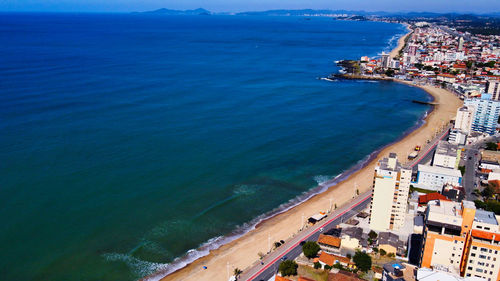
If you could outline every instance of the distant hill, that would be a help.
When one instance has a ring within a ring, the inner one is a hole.
[[[213,13],[205,9],[201,8],[200,8],[192,10],[176,10],[170,9],[162,8],[157,10],[142,12],[144,13],[153,14],[172,15],[210,15]]]
[[[163,8],[156,10],[143,12],[141,13],[170,15],[206,15],[229,14],[243,15],[274,16],[300,16],[323,15],[341,15],[352,16],[375,17],[391,17],[411,19],[420,18],[445,18],[453,20],[464,19],[473,20],[479,17],[491,17],[496,18],[500,17],[500,12],[493,12],[486,14],[471,14],[449,13],[421,12],[391,12],[379,11],[371,12],[360,10],[356,11],[348,10],[333,10],[323,9],[319,10],[309,9],[301,9],[295,10],[287,9],[283,9],[260,11],[251,11],[236,13],[215,13],[202,8],[190,10],[178,10]],[[360,18],[357,20],[365,20]]]

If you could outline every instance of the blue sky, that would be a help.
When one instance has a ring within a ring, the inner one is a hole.
[[[233,12],[244,11],[252,11],[272,9],[300,9],[304,8],[321,9],[337,9],[379,11],[413,11],[479,13],[500,12],[500,0],[383,0],[0,0],[0,11],[51,11],[62,12],[66,11],[79,12],[124,12],[153,10],[160,8],[183,9],[191,9],[202,7],[212,11],[220,12],[225,11]]]

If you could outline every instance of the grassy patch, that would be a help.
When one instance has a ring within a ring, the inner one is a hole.
[[[329,272],[322,269],[315,269],[311,267],[307,266],[299,265],[298,272],[298,276],[306,277],[317,281],[327,281],[328,279],[328,274]]]
[[[412,186],[410,186],[410,194],[414,192],[415,191],[422,193],[428,194],[426,193],[432,193],[436,191],[428,190]]]

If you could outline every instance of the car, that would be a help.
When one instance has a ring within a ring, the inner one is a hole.
[[[468,159],[471,160],[472,158],[470,155]]]

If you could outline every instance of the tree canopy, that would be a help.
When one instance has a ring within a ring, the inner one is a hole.
[[[308,258],[312,258],[316,257],[318,252],[320,249],[319,245],[316,242],[312,241],[307,241],[302,247],[302,248],[304,255]]]
[[[279,270],[282,276],[293,276],[297,275],[298,264],[295,261],[291,260],[288,260],[281,262],[279,266]]]
[[[364,272],[366,272],[370,270],[372,265],[372,261],[370,256],[367,254],[360,251],[357,251],[354,256],[353,259],[354,262],[358,268],[359,269]]]

